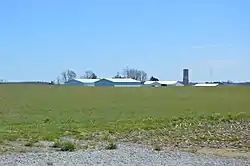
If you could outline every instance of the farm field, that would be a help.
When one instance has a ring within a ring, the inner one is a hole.
[[[52,86],[26,85],[0,85],[0,143],[5,144],[12,141],[23,140],[30,142],[29,144],[39,141],[53,141],[63,137],[73,137],[80,140],[89,140],[113,142],[120,140],[141,143],[153,144],[156,148],[160,148],[167,144],[183,147],[191,145],[196,146],[224,146],[231,146],[234,148],[243,148],[247,149],[250,147],[248,138],[250,134],[249,118],[250,112],[250,87],[179,87],[145,88],[119,88]]]

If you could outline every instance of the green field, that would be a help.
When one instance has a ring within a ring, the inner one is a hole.
[[[22,138],[30,139],[31,138],[41,140],[49,140],[66,135],[76,135],[80,137],[81,133],[86,133],[107,131],[111,134],[121,135],[135,131],[146,130],[157,130],[166,128],[174,117],[178,117],[182,115],[189,117],[188,120],[196,121],[200,118],[211,117],[215,113],[219,113],[223,116],[228,117],[229,112],[233,116],[240,112],[244,112],[247,116],[250,115],[250,87],[176,87],[154,88],[116,88],[88,87],[50,86],[28,85],[0,85],[0,140],[14,140]],[[249,125],[245,125],[245,128],[249,129]],[[185,128],[180,130],[184,132]]]

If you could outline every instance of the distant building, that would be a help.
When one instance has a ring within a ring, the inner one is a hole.
[[[194,85],[196,87],[215,87],[219,85],[218,83],[202,83],[204,84],[200,83],[202,84],[199,83]]]
[[[95,86],[106,86],[121,87],[141,87],[141,82],[130,78],[104,78],[102,79],[101,79],[95,83]]]
[[[179,81],[158,81],[161,85],[162,86],[184,86],[184,84]]]
[[[95,82],[99,81],[101,79],[74,79],[67,81],[63,84],[66,85],[82,86],[95,86]]]
[[[146,81],[145,83],[144,81],[144,86],[151,86],[155,87],[162,86],[185,86],[179,81]]]
[[[158,87],[162,85],[157,81],[145,81],[144,84],[144,86],[148,86],[151,87],[149,86],[154,87]]]
[[[97,86],[110,87],[140,87],[142,85],[141,82],[133,79],[127,78],[104,78],[100,79],[75,79],[65,82],[65,85],[83,86],[94,86],[99,87]]]
[[[51,82],[47,81],[43,81],[39,80],[35,81],[19,80],[14,80],[16,81],[9,81],[1,82],[0,84],[23,84],[38,85],[50,85],[53,83],[50,81]]]

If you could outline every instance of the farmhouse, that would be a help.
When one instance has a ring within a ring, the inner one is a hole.
[[[65,82],[65,85],[85,86],[103,86],[108,87],[106,86],[120,87],[139,87],[141,86],[141,82],[133,79],[127,78],[115,78],[117,79],[109,78],[103,78],[101,79],[75,79]]]

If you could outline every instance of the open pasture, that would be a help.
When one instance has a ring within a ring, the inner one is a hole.
[[[84,137],[82,133],[101,132],[106,131],[111,134],[120,135],[142,130],[145,131],[150,130],[150,131],[168,128],[172,126],[173,133],[171,134],[169,129],[168,134],[177,137],[188,130],[194,131],[197,126],[191,124],[196,124],[197,120],[207,121],[206,116],[210,116],[210,120],[218,120],[220,116],[224,116],[231,118],[240,112],[244,112],[244,116],[248,117],[250,113],[250,87],[173,87],[151,88],[124,88],[80,87],[58,86],[20,85],[0,85],[0,141],[11,141],[21,139],[52,140],[67,135],[74,135],[79,138]],[[178,123],[185,119],[187,115],[186,122],[190,123],[189,127],[178,129]],[[244,130],[250,128],[248,123],[243,126]],[[213,118],[214,113],[219,113],[219,117]],[[210,135],[211,139],[215,139],[215,137]],[[165,140],[172,141],[167,137]],[[233,137],[231,139],[240,140],[238,139]],[[245,133],[244,137],[250,133]],[[87,135],[82,139],[87,139]],[[207,139],[203,137],[199,139]],[[197,140],[200,138],[192,138]]]

